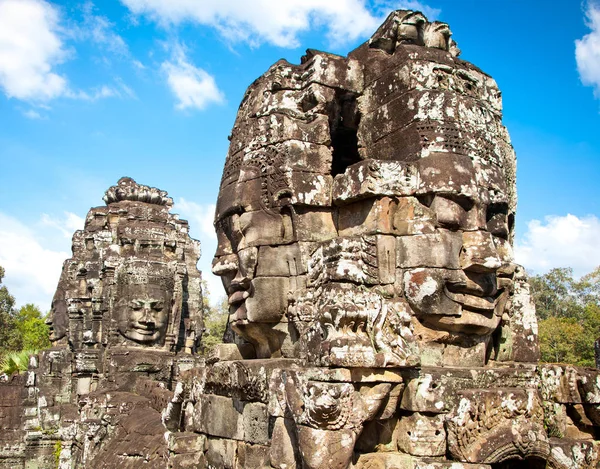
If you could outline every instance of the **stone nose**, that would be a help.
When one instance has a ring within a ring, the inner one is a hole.
[[[240,269],[236,273],[235,277],[232,280],[229,286],[230,293],[232,292],[249,289],[251,281],[251,279],[247,274]]]
[[[502,264],[491,234],[484,231],[463,232],[463,246],[461,251],[460,260],[461,268],[465,271],[484,273],[496,273]]]
[[[154,324],[155,320],[154,316],[154,312],[149,304],[145,304],[142,311],[142,316],[140,322],[140,323],[147,324]]]
[[[238,268],[235,276],[232,280],[230,286],[232,291],[249,289],[251,280],[254,278],[258,259],[258,249],[255,247],[250,247],[241,250],[237,253],[238,263]]]

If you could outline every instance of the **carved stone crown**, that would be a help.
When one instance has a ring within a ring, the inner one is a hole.
[[[167,192],[156,188],[138,184],[132,178],[126,177],[122,177],[118,182],[116,186],[111,186],[105,193],[103,199],[107,205],[126,200],[131,201],[142,202],[159,205],[165,205],[169,207],[173,206],[173,199],[168,196]]]

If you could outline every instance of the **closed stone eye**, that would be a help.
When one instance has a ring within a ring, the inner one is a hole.
[[[507,240],[510,231],[509,227],[508,206],[504,203],[498,203],[496,204],[490,204],[487,209],[486,216],[486,227],[487,231],[496,236]]]
[[[472,200],[462,197],[449,197],[437,195],[433,200],[431,204],[431,208],[436,214],[438,223],[440,226],[452,229],[457,229],[463,227],[465,224],[467,219],[467,215],[473,204]]]

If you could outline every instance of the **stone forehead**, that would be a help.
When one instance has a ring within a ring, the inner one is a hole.
[[[492,191],[482,198],[505,199],[513,213],[516,207],[515,156],[506,129],[502,126],[500,94],[494,80],[470,64],[458,59],[448,25],[429,21],[419,12],[401,10],[392,13],[369,41],[345,57],[309,50],[299,66],[280,60],[249,87],[243,100],[232,132],[217,204],[216,223],[231,213],[278,208],[285,205],[313,207],[331,207],[354,198],[364,198],[367,191],[373,195],[406,196],[429,192],[463,193],[471,197]],[[358,189],[359,197],[350,193]]]
[[[138,285],[153,285],[166,287],[174,284],[174,268],[163,262],[150,262],[141,260],[139,261],[127,261],[122,265],[117,274],[119,284]]]
[[[445,152],[434,152],[413,162],[366,159],[349,166],[344,173],[335,176],[290,170],[280,170],[281,166],[260,168],[250,166],[242,168],[238,181],[221,189],[217,205],[216,222],[232,213],[270,209],[280,207],[286,204],[327,208],[370,197],[387,196],[405,197],[430,193],[441,193],[461,195],[487,203],[492,200],[507,202],[514,212],[515,193],[514,163],[506,167],[486,161],[455,153]]]

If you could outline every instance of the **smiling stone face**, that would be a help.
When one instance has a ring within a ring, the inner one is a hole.
[[[109,188],[104,195],[106,206],[92,208],[87,215],[84,228],[73,235],[73,257],[65,261],[59,283],[47,321],[54,346],[67,345],[75,351],[98,350],[102,346],[145,346],[172,352],[184,349],[189,352],[195,351],[199,345],[202,332],[202,304],[201,279],[196,264],[200,254],[198,242],[189,237],[187,222],[170,213],[172,200],[165,191],[139,184],[129,178],[121,178],[116,185]]]
[[[422,323],[434,329],[485,336],[493,332],[499,326],[513,282],[512,278],[515,268],[509,241],[512,235],[512,219],[509,215],[509,202],[506,192],[506,181],[501,173],[486,174],[484,168],[468,159],[449,154],[435,153],[419,161],[420,188],[419,203],[427,206],[435,223],[430,233],[398,237],[398,263],[403,272],[404,293],[411,307]]]
[[[118,301],[116,311],[118,319],[118,329],[122,336],[141,345],[163,345],[172,308],[173,274],[164,263],[136,261],[126,263],[122,270],[118,275],[117,286],[117,295]]]

